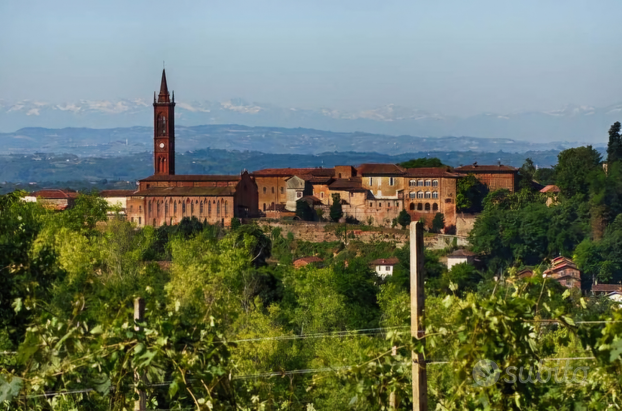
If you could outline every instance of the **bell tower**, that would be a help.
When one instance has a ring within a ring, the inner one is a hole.
[[[163,70],[160,91],[157,97],[154,92],[154,175],[175,175],[175,146],[174,123],[174,91],[172,101],[168,91],[165,70]]]

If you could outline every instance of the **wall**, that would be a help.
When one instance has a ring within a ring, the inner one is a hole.
[[[472,214],[458,213],[456,220],[456,235],[461,236],[468,236],[474,225],[479,215],[480,214]]]

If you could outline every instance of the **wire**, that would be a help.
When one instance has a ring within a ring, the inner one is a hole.
[[[370,335],[382,333],[387,330],[411,328],[409,326],[402,326],[398,327],[393,327],[377,328],[353,330],[339,331],[320,333],[297,335],[286,335],[271,337],[252,338],[229,341],[231,343],[250,342],[272,340],[276,341],[283,340],[291,340],[313,338],[322,338],[326,337],[335,338],[343,337],[353,335]]]

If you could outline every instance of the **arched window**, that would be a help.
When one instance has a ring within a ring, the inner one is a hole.
[[[281,187],[280,189],[280,193],[283,194],[284,194],[284,187]]]
[[[418,186],[422,186],[424,185],[424,181],[422,180],[418,180],[417,186],[418,184]]]
[[[203,215],[204,211],[204,205],[202,199],[200,202],[200,215]]]
[[[274,191],[274,187],[271,187],[271,193],[274,194],[275,190]]]
[[[186,204],[184,201],[182,204],[182,216],[186,214]]]
[[[438,199],[438,193],[439,192],[435,191],[433,192],[432,193],[432,198],[437,199]]]
[[[409,194],[409,198],[414,199],[416,198],[416,193],[414,192],[410,192]]]
[[[226,200],[224,203],[224,216],[227,217],[228,213],[228,203]]]
[[[158,129],[159,135],[166,135],[166,117],[163,115],[159,115],[158,118]]]
[[[430,203],[425,203],[425,211],[430,211]]]
[[[422,203],[418,203],[417,205],[417,209],[418,211],[422,211],[423,209],[423,205]]]
[[[320,198],[322,198],[323,200],[324,196],[324,192],[321,192],[320,194]]]
[[[220,217],[220,200],[218,200],[216,208],[216,211],[217,217]]]
[[[194,202],[191,202],[190,206],[191,212],[190,210],[191,215],[194,215]]]
[[[378,203],[378,206],[379,208],[382,207],[382,203]]]
[[[266,194],[267,190],[267,188],[265,187],[263,187],[263,193]]]
[[[266,209],[266,203],[263,203],[263,210],[265,213]]]
[[[415,209],[415,203],[410,203],[409,209],[412,211],[416,210]]]
[[[434,187],[438,187],[438,180],[433,180],[432,182],[432,186]]]
[[[425,198],[428,199],[432,197],[431,192],[427,191],[429,192],[425,192]]]
[[[153,225],[155,228],[156,224],[156,220],[154,217],[153,221]]]
[[[211,201],[209,200],[207,201],[208,207],[208,216],[211,216]]]
[[[436,203],[434,203],[432,207],[433,211],[438,211],[439,209],[438,204]]]
[[[173,212],[176,217],[177,214],[177,202],[173,202]]]
[[[417,185],[417,181],[415,180],[410,180],[409,182],[409,186],[415,186]]]
[[[164,209],[165,215],[166,216],[168,215],[169,211],[169,205],[168,201],[165,201]]]
[[[158,217],[160,214],[160,210],[161,212],[160,206],[160,202],[158,199],[156,207]]]
[[[429,186],[427,187],[431,186],[431,180],[426,180],[425,182],[425,186]]]
[[[424,197],[424,193],[422,191],[418,191],[417,194],[417,198],[419,199],[423,199]]]
[[[151,214],[152,210],[152,204],[151,199],[148,203],[148,213]]]

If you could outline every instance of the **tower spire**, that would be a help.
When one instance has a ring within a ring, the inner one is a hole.
[[[169,94],[167,84],[165,69],[163,69],[161,82],[161,86],[160,91],[158,97],[158,101],[159,103],[166,102],[170,102]]]

